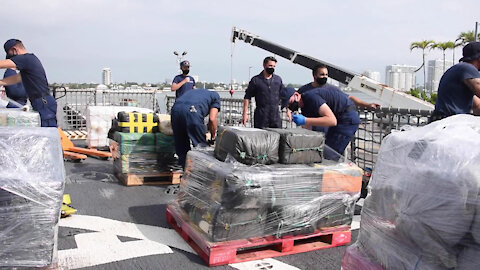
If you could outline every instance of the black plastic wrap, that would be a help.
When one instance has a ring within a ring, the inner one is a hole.
[[[281,136],[277,133],[260,129],[241,127],[232,127],[220,126],[217,133],[218,133],[215,145],[215,154],[216,158],[224,162],[229,154],[239,162],[249,165],[258,164],[272,164],[278,162],[279,137]]]
[[[324,133],[314,131],[302,128],[281,129],[273,128],[267,128],[266,130],[278,133],[280,134],[279,151],[279,163],[286,164],[309,164],[322,162],[323,157],[324,137]]]

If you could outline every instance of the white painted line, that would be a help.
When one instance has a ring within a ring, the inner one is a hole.
[[[229,266],[233,267],[240,270],[266,270],[270,269],[277,270],[301,270],[301,269],[271,258],[267,258],[269,259],[264,259],[260,260],[244,262],[241,263],[229,264]]]
[[[360,228],[361,215],[354,215],[353,218],[351,226],[351,230],[361,229]]]
[[[75,241],[78,249],[88,249],[94,245],[98,245],[99,242],[103,246],[112,246],[119,245],[121,242],[117,236],[112,234],[103,233],[97,232],[94,232],[90,233],[86,233],[75,235]]]
[[[97,232],[105,232],[113,235],[130,237],[132,238],[149,240],[160,243],[192,253],[196,254],[192,249],[175,230],[153,226],[119,221],[94,216],[80,215],[72,215],[71,217],[60,219],[59,226],[89,230]]]
[[[104,243],[91,238],[90,241],[89,248],[81,248],[58,251],[58,261],[60,269],[75,269],[94,266],[138,257],[161,254],[173,253],[170,247],[159,243],[147,240],[142,240],[125,242],[121,242],[114,244],[110,241],[107,245],[103,245]],[[95,233],[97,237],[101,234],[107,235],[106,233]],[[104,238],[109,238],[110,236],[101,237]]]

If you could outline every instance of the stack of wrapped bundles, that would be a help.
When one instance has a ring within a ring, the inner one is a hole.
[[[279,153],[279,163],[286,164],[310,164],[322,162],[324,143],[324,134],[322,133],[302,128],[283,129],[273,128],[267,128],[266,130],[275,132],[280,134]]]
[[[29,112],[23,111],[19,109],[0,109],[0,126],[9,126],[32,127],[41,127],[41,121],[38,112]]]
[[[65,175],[62,152],[58,130],[54,128],[47,128],[31,127],[27,128],[9,127],[1,127],[0,132],[0,169],[2,173],[0,177],[0,268],[13,268],[18,267],[22,268],[45,267],[51,265],[56,262],[58,222],[60,217],[61,206],[65,180]]]
[[[277,163],[279,158],[278,156],[279,142],[280,135],[278,133],[260,129],[240,127],[226,127],[222,126],[218,128],[218,133],[215,145],[215,157],[222,161],[225,161],[229,155],[237,161],[247,165],[260,164],[270,164]]]
[[[113,139],[118,145],[118,153],[117,158],[114,159],[114,173],[132,173],[136,174],[164,172],[176,163],[173,137],[160,133],[126,133],[116,131],[113,135]]]
[[[86,141],[89,147],[94,148],[106,147],[109,146],[109,140],[107,137],[109,131],[112,126],[112,120],[117,116],[119,112],[129,112],[150,113],[154,112],[151,109],[134,107],[124,106],[87,106],[86,117],[87,130],[88,136]]]
[[[469,115],[456,115],[419,128],[410,128],[405,131],[390,134],[383,140],[377,162],[369,186],[369,194],[363,205],[360,233],[357,242],[348,249],[343,260],[343,269],[479,269],[480,259],[480,118]]]
[[[304,165],[284,165],[278,164],[267,166],[263,165],[247,166],[238,162],[223,162],[216,159],[211,151],[204,151],[194,150],[187,153],[187,162],[177,202],[174,206],[180,208],[187,219],[204,235],[207,241],[224,241],[273,235],[278,236],[310,233],[320,228],[344,225],[350,225],[353,214],[354,204],[359,195],[361,184],[361,169],[351,164],[342,163],[318,166]],[[356,179],[355,187],[341,188],[331,188],[332,178],[337,173],[340,177]],[[327,183],[324,187],[323,182]]]

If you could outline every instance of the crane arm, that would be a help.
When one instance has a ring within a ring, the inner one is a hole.
[[[414,109],[425,110],[431,110],[435,107],[429,103],[400,91],[387,86],[373,80],[365,76],[352,72],[329,63],[301,53],[283,46],[266,40],[258,36],[243,30],[233,27],[232,32],[232,40],[233,44],[237,40],[242,40],[251,45],[265,50],[289,60],[293,63],[298,64],[309,69],[313,69],[316,65],[321,64],[325,65],[329,71],[329,77],[353,89],[358,90],[371,96],[377,98],[389,106],[394,107]]]

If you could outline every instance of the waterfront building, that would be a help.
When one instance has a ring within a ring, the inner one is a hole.
[[[400,65],[396,64],[394,65],[390,65],[386,67],[386,84],[391,87],[398,90],[404,91],[408,91],[413,88],[415,88],[416,82],[415,70],[418,68],[414,66],[404,65]]]
[[[450,68],[453,64],[453,62],[448,60],[445,61],[445,65],[444,67],[444,62],[441,58],[436,60],[432,60],[428,61],[427,70],[427,89],[432,93],[436,93],[438,90],[439,83],[441,78],[442,77],[444,72]]]
[[[111,74],[111,69],[109,68],[103,68],[102,73],[102,84],[107,85],[107,86],[111,85],[112,81]]]
[[[368,70],[364,72],[361,74],[369,78],[378,82],[382,81],[381,80],[380,72],[376,71],[372,71]]]

